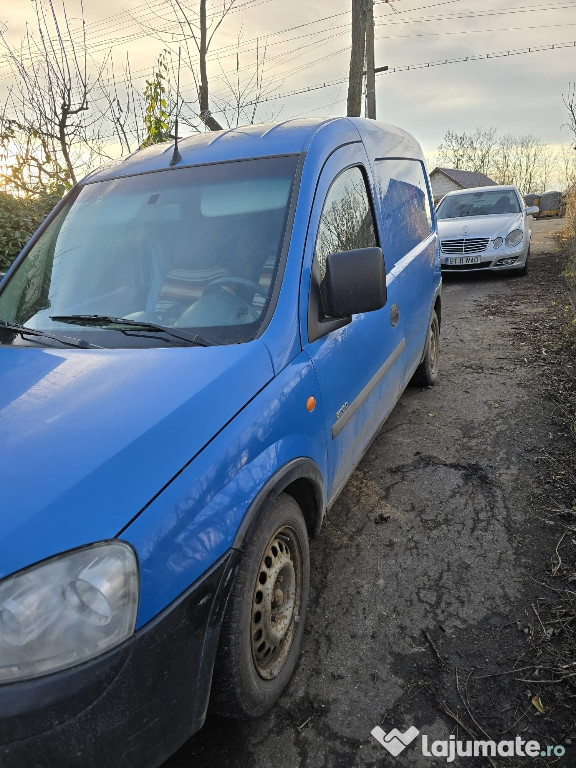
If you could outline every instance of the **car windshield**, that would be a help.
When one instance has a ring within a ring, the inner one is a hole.
[[[514,190],[503,190],[499,189],[479,192],[468,191],[460,194],[448,195],[441,201],[436,212],[437,219],[444,219],[477,216],[519,213],[520,209],[518,198]]]
[[[247,160],[170,170],[90,183],[80,188],[46,226],[16,270],[0,286],[0,343],[42,343],[42,335],[14,331],[16,325],[64,338],[73,337],[103,347],[148,346],[194,343],[220,344],[247,341],[256,336],[267,314],[284,239],[297,156]]]

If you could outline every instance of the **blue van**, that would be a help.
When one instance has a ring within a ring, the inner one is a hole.
[[[0,285],[0,491],[0,763],[3,768],[149,768],[158,766],[202,725],[208,708],[239,719],[261,715],[273,705],[290,680],[301,646],[309,587],[309,540],[410,380],[429,386],[437,379],[441,277],[430,189],[420,146],[404,131],[364,119],[297,120],[199,135],[174,145],[156,145],[90,174],[68,194],[33,237]]]

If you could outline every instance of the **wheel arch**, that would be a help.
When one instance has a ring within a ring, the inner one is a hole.
[[[326,506],[322,474],[316,463],[310,459],[305,457],[294,459],[278,469],[276,473],[267,480],[251,503],[237,531],[232,547],[242,553],[245,549],[247,544],[250,540],[263,512],[271,501],[282,493],[287,493],[297,502],[302,511],[310,538],[319,531]]]

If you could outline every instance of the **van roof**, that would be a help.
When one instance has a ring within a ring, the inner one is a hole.
[[[408,157],[423,159],[420,147],[410,134],[396,127],[361,118],[336,117],[332,118],[312,118],[294,119],[276,123],[250,125],[221,131],[200,133],[179,140],[179,151],[182,159],[173,167],[178,168],[186,166],[258,157],[315,152],[326,157],[339,146],[363,140],[370,157],[388,156],[392,153],[397,157]],[[108,164],[88,175],[83,182],[101,180],[167,169],[173,154],[174,142],[163,142],[137,151],[122,159]]]

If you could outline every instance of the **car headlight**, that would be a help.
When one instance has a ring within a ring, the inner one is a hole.
[[[494,249],[497,249],[501,246],[503,242],[503,238],[501,237],[497,237],[493,239],[492,244]]]
[[[523,237],[523,231],[518,229],[517,229],[510,232],[506,237],[505,242],[507,246],[512,247],[518,245],[522,241]]]
[[[119,644],[133,634],[137,614],[139,585],[137,558],[131,546],[118,540],[96,544],[63,554],[6,578],[0,582],[0,681],[31,678],[54,672],[90,659]]]

